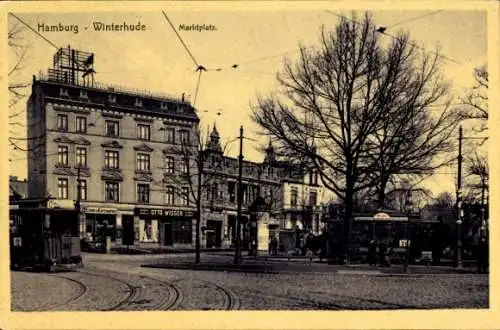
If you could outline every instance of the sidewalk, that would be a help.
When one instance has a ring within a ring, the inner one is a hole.
[[[157,244],[145,243],[147,244],[138,244],[129,246],[123,245],[114,245],[111,249],[111,254],[174,254],[191,253],[195,253],[195,248],[185,248],[164,246],[160,246]],[[209,252],[230,252],[235,250],[231,248],[201,248],[200,251],[204,253]]]
[[[300,259],[296,257],[294,261],[288,263],[287,258],[274,258],[274,260],[244,256],[239,264],[233,264],[232,256],[223,259],[203,260],[201,264],[196,264],[190,261],[161,261],[140,265],[143,267],[155,268],[197,270],[233,272],[278,274],[285,273],[333,273],[347,275],[364,275],[401,276],[416,275],[449,274],[475,274],[475,268],[466,267],[459,269],[453,267],[441,266],[432,266],[428,267],[416,265],[410,265],[405,273],[403,265],[394,265],[390,267],[377,267],[364,264],[344,265],[332,265],[315,261],[311,263],[304,258]]]

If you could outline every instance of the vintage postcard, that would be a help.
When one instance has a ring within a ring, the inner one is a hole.
[[[495,167],[495,111],[489,119],[489,109],[497,106],[499,7],[493,2],[290,2],[15,2],[1,5],[2,56],[1,89],[3,104],[2,145],[5,187],[10,195],[2,199],[1,318],[4,329],[86,329],[341,328],[494,328],[498,306],[496,282],[498,228],[490,217],[496,213],[489,169]]]

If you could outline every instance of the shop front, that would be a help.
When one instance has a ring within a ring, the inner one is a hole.
[[[106,237],[110,237],[111,241],[115,242],[118,236],[117,233],[117,216],[118,210],[115,208],[82,206],[82,211],[85,215],[85,239],[90,242],[105,242]]]
[[[135,239],[140,243],[155,243],[164,246],[192,246],[194,242],[193,236],[195,231],[195,212],[190,210],[186,210],[154,208],[134,208],[134,225]]]

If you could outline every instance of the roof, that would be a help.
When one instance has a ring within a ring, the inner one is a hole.
[[[122,87],[103,85],[95,83],[91,86],[64,83],[59,81],[50,81],[43,78],[33,81],[33,87],[39,86],[45,98],[52,99],[52,102],[82,106],[91,106],[97,108],[105,108],[111,110],[145,114],[191,121],[199,122],[199,118],[194,107],[188,101],[178,98],[154,95],[146,91],[139,91]],[[61,86],[69,92],[64,96],[59,95]],[[86,97],[82,99],[80,95],[80,90],[87,90]],[[109,100],[109,95],[116,95],[116,100],[112,104]],[[138,98],[143,103],[139,106],[135,103]]]
[[[10,178],[9,183],[9,197],[16,199],[23,199],[27,197],[27,182],[26,180],[22,181],[17,180],[17,178]]]

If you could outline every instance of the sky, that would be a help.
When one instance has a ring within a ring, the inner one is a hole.
[[[295,60],[299,43],[310,47],[318,42],[321,25],[333,30],[340,18],[323,10],[295,10],[284,7],[280,10],[260,10],[247,11],[231,10],[165,11],[177,30],[180,24],[204,24],[216,26],[215,31],[178,31],[197,63],[209,69],[201,77],[195,104],[204,127],[216,125],[224,142],[238,137],[240,124],[244,126],[246,138],[244,149],[245,159],[261,161],[264,156],[256,149],[268,140],[259,134],[259,128],[250,120],[251,106],[257,95],[270,93],[277,89],[276,72],[281,70],[284,56]],[[185,92],[194,103],[198,75],[195,64],[160,10],[147,12],[27,13],[13,13],[36,30],[40,24],[57,25],[78,25],[79,32],[41,32],[47,39],[58,46],[66,46],[95,53],[96,82],[171,94],[179,97]],[[389,27],[387,32],[393,35],[400,30],[408,31],[412,40],[431,52],[439,46],[444,56],[443,74],[452,84],[452,91],[457,97],[473,84],[472,68],[487,64],[487,15],[485,11],[415,10],[396,11],[392,10],[374,10],[372,15],[376,25]],[[22,70],[11,80],[30,83],[33,75],[50,67],[56,48],[26,28],[22,36],[29,49]],[[422,183],[436,194],[442,191],[455,191],[452,170],[445,170]],[[140,24],[146,25],[146,31],[134,32],[98,32],[93,29],[94,22]],[[26,178],[26,153],[14,150],[10,155],[10,174]],[[234,156],[238,153],[237,143],[229,145],[229,155]],[[19,22],[9,14],[9,26]],[[350,17],[350,10],[333,12]],[[18,136],[25,134],[22,127],[15,127]],[[25,100],[20,106],[25,108]],[[237,69],[231,67],[238,63]],[[210,71],[219,68],[223,70]]]

